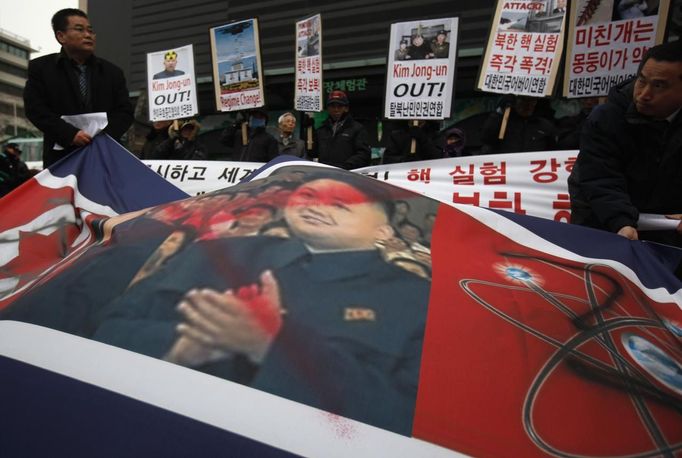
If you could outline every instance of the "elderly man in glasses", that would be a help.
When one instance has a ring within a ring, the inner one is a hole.
[[[120,138],[133,121],[133,111],[129,101],[125,78],[121,69],[108,61],[95,56],[96,35],[85,13],[77,9],[63,9],[54,14],[52,24],[55,37],[62,47],[60,52],[35,59],[29,63],[28,78],[24,91],[25,108],[27,116],[44,134],[43,163],[46,168],[74,150],[90,143],[93,139],[81,129],[63,120],[60,116],[99,112],[107,112],[108,123],[105,132],[116,139]]]

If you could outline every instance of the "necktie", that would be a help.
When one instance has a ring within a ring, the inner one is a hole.
[[[84,65],[77,65],[79,72],[79,86],[81,95],[84,101],[87,99],[87,76],[86,72],[87,70],[87,66],[83,64]]]

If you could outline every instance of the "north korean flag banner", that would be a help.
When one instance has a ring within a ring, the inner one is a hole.
[[[682,282],[673,274],[682,260],[680,249],[627,240],[613,234],[532,217],[468,206],[446,204],[363,175],[301,161],[276,161],[252,174],[249,181],[192,198],[159,190],[154,172],[106,139],[57,165],[74,173],[49,176],[71,176],[77,222],[95,220],[86,233],[78,224],[59,239],[61,250],[31,250],[30,237],[48,237],[52,232],[31,232],[10,262],[16,285],[8,287],[0,316],[0,449],[2,455],[188,456],[192,455],[337,456],[674,456],[682,451]],[[45,201],[30,204],[46,210],[13,220],[1,237],[20,232],[53,206]],[[10,196],[14,208],[31,198],[23,188]],[[50,258],[36,261],[35,251],[46,251]],[[81,198],[89,182],[98,191]]]
[[[102,223],[107,218],[187,197],[186,194],[150,170],[139,166],[139,161],[107,135],[99,135],[92,143],[73,155],[43,171],[0,200],[0,301],[0,310],[9,303],[15,295],[29,287],[43,273],[56,266],[70,256],[77,256],[81,251],[97,241],[97,231],[103,229]]]

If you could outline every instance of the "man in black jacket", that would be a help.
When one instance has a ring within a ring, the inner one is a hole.
[[[20,156],[22,152],[16,143],[9,143],[4,146],[2,153],[0,151],[0,197],[4,196],[30,178],[31,174],[28,169],[27,165],[21,160]]]
[[[254,109],[249,113],[247,135],[247,140],[245,144],[242,139],[241,128],[244,119],[238,113],[238,119],[234,124],[227,127],[223,132],[221,138],[221,143],[230,148],[230,154],[233,161],[264,162],[268,162],[276,157],[279,153],[277,140],[265,130],[268,120],[267,111],[260,109]]]
[[[28,78],[24,91],[24,98],[26,114],[33,124],[44,133],[43,162],[45,168],[77,148],[89,144],[92,139],[87,133],[61,119],[61,116],[97,112],[107,112],[108,124],[104,131],[117,140],[123,135],[133,121],[133,111],[129,101],[125,78],[121,69],[109,62],[94,55],[96,36],[85,13],[77,9],[64,9],[57,12],[51,20],[56,39],[62,46],[61,52],[34,59],[29,63]],[[64,149],[54,150],[56,144]]]
[[[640,212],[669,215],[678,220],[682,215],[682,103],[682,46],[679,41],[652,47],[642,61],[636,79],[617,86],[610,92],[608,102],[595,108],[585,124],[581,138],[579,156],[569,179],[573,223],[608,230],[632,240],[647,239],[682,247],[682,225],[677,225],[677,230],[639,232],[637,228]]]
[[[327,110],[330,116],[321,127],[317,129],[314,145],[313,157],[319,157],[319,162],[348,170],[369,166],[371,158],[371,151],[368,141],[368,134],[365,128],[359,123],[353,120],[349,113],[349,100],[344,91],[335,90],[330,93],[327,102]]]
[[[504,97],[498,110],[490,114],[483,126],[481,137],[483,143],[482,154],[542,151],[554,150],[556,146],[556,131],[552,122],[536,113],[538,98],[521,96]],[[504,137],[499,140],[499,133],[502,125],[504,108],[511,104],[511,109]]]

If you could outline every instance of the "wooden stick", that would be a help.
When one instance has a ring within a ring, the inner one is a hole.
[[[412,138],[411,140],[410,153],[411,154],[416,154],[416,138]],[[413,127],[417,127],[419,122],[417,121],[419,120],[412,120],[410,122]]]
[[[509,106],[505,108],[505,109],[498,137],[499,141],[500,140],[504,139],[506,132],[507,125],[509,117],[511,111],[511,107]]]
[[[248,145],[248,123],[244,121],[241,125],[242,143],[244,146]]]

